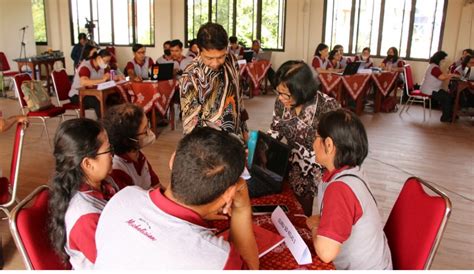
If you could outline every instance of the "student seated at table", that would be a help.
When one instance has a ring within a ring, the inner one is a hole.
[[[474,65],[474,55],[467,55],[463,60],[463,62],[458,66],[455,69],[452,73],[459,76],[461,78],[468,78],[470,74],[471,70],[471,69]]]
[[[252,211],[246,183],[240,177],[245,165],[245,151],[239,140],[227,132],[206,127],[195,129],[181,140],[170,162],[171,172],[171,185],[165,189],[144,190],[136,186],[127,187],[122,190],[108,203],[101,216],[96,235],[98,254],[95,269],[216,269],[242,269],[246,265],[251,269],[259,269],[259,263],[257,247],[252,227]],[[213,230],[208,226],[206,220],[226,219],[230,218],[230,242],[215,235]]]
[[[156,61],[156,63],[160,64],[163,63],[172,63],[173,61],[172,57],[171,56],[170,45],[171,41],[165,41],[163,44],[163,55],[159,57]]]
[[[141,150],[145,147],[154,143],[156,137],[152,130],[148,127],[148,120],[142,108],[133,104],[127,103],[114,106],[108,109],[103,120],[104,126],[108,133],[110,142],[114,149],[113,165],[111,176],[120,189],[130,185],[136,185],[146,190],[160,185],[159,179],[144,155]]]
[[[341,109],[324,114],[319,123],[315,141],[313,145],[317,162],[324,166],[327,170],[323,176],[323,182],[319,185],[318,198],[320,213],[307,219],[307,225],[311,229],[315,251],[320,259],[324,262],[333,262],[337,270],[348,269],[392,269],[391,253],[384,233],[382,220],[379,214],[376,201],[364,176],[361,166],[368,153],[368,142],[366,132],[362,123],[355,114],[347,110]]]
[[[97,253],[95,241],[95,233],[100,214],[106,203],[118,189],[113,183],[103,181],[111,171],[113,150],[109,143],[107,133],[99,123],[93,120],[83,118],[65,121],[61,123],[55,135],[54,144],[55,170],[50,184],[51,192],[49,203],[50,219],[49,226],[51,243],[56,251],[64,261],[69,261],[74,270],[92,269]]]
[[[134,58],[126,64],[125,70],[131,81],[136,81],[138,82],[149,78],[149,71],[154,64],[152,58],[146,56],[146,48],[141,44],[135,44],[131,47],[134,54]]]
[[[333,47],[333,50],[335,50],[339,52],[341,57],[341,60],[339,62],[342,69],[344,69],[346,66],[349,61],[350,63],[350,60],[345,57],[344,56],[344,49],[342,45],[338,44]]]
[[[369,47],[365,47],[360,55],[356,55],[354,59],[354,61],[357,61],[364,62],[364,64],[363,64],[365,69],[369,69],[369,68],[373,67],[373,62],[370,56],[370,53],[371,51]]]
[[[399,56],[398,49],[394,47],[390,47],[387,52],[387,56],[382,62],[380,66],[383,70],[390,71],[395,71],[402,72],[404,67],[405,63]]]
[[[229,43],[228,50],[229,54],[233,54],[238,60],[243,59],[244,51],[244,47],[238,44],[238,38],[235,36],[230,36],[229,39]]]
[[[341,63],[341,59],[342,57],[339,50],[333,50],[329,53],[328,60],[329,60],[328,67],[329,68],[336,72],[341,72],[343,71]]]
[[[317,74],[322,73],[327,73],[331,72],[330,68],[327,66],[329,66],[329,62],[328,58],[329,54],[329,48],[326,44],[322,43],[320,43],[315,50],[314,56],[312,62],[312,66],[316,72]]]
[[[109,51],[103,49],[97,52],[96,52],[88,59],[83,61],[79,67],[78,72],[74,75],[74,79],[68,95],[72,103],[79,104],[79,89],[97,85],[106,82],[110,80],[110,76],[108,64],[111,58]],[[101,118],[99,101],[94,96],[85,96],[83,102],[84,108],[93,108],[98,118]],[[118,99],[113,96],[109,96],[108,100],[108,104],[116,103]],[[123,76],[116,75],[114,80],[120,80]]]
[[[466,58],[468,55],[473,56],[474,56],[474,50],[467,48],[469,49],[464,49],[460,58],[449,66],[449,72],[451,73],[455,73],[455,71],[459,65],[460,66],[463,62],[464,58]]]

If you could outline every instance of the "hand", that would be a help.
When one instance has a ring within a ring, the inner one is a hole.
[[[315,236],[313,232],[316,231],[319,226],[320,222],[320,215],[314,215],[312,216],[307,218],[306,223],[308,227],[311,231],[313,235],[314,238]]]
[[[115,81],[120,81],[125,80],[125,76],[121,74],[120,75],[116,75],[114,78]],[[136,76],[140,79],[137,81],[142,81],[142,78],[138,76]]]
[[[251,209],[251,204],[249,195],[248,190],[247,183],[241,176],[236,184],[236,190],[232,205],[232,209],[233,211],[247,208]]]
[[[107,81],[110,79],[110,73],[105,73],[103,77],[102,76],[102,80],[106,82]]]
[[[27,116],[22,115],[19,115],[15,116],[16,120],[18,123],[22,123],[26,125],[27,126],[29,125],[29,121],[27,117]]]

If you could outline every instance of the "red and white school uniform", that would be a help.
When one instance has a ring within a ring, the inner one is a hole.
[[[108,200],[119,190],[115,185],[107,182],[102,182],[102,191],[98,191],[93,189],[88,185],[84,183],[70,201],[65,216],[66,242],[65,251],[70,256],[69,260],[73,269],[77,270],[92,269],[96,258],[97,252],[95,238],[95,234],[100,214]]]
[[[317,234],[318,236],[325,237],[340,243],[341,245],[339,253],[333,262],[337,269],[378,269],[392,269],[391,253],[383,229],[383,224],[378,211],[376,202],[371,193],[369,186],[362,181],[364,177],[359,167],[349,168],[348,166],[332,172],[326,172],[323,176],[323,182],[318,187],[318,200],[321,216]]]
[[[362,56],[358,55],[357,54],[354,58],[354,62],[361,61],[359,62],[364,62],[364,64],[363,64],[365,69],[369,69],[369,68],[373,67],[373,62],[371,58],[370,57],[366,60],[364,60]]]
[[[135,186],[130,186],[120,191],[110,200],[102,213],[96,232],[97,258],[94,269],[164,269],[168,270],[175,269],[195,270],[214,269],[241,269],[246,266],[235,248],[221,237],[217,237],[204,220],[197,213],[170,200],[158,189],[147,191]]]
[[[112,172],[110,175],[119,188],[119,189],[123,189],[127,186],[136,185],[146,190],[157,186],[161,184],[158,177],[147,160],[143,153],[140,150],[138,158],[138,162],[135,162],[126,155],[114,155],[113,159]]]
[[[405,60],[404,62],[401,58],[398,58],[397,61],[393,62],[392,60],[385,59],[381,62],[386,65],[384,66],[388,69],[395,68],[395,67],[399,68],[403,68],[405,64]]]
[[[425,94],[430,95],[432,95],[433,91],[438,91],[443,88],[443,81],[439,79],[439,76],[443,74],[438,64],[430,63],[432,64],[429,64],[425,72],[424,78],[420,87],[420,91]]]
[[[458,75],[462,77],[466,77],[469,76],[465,74],[467,74],[467,70],[466,69],[467,65],[459,64],[461,65],[459,65],[454,69],[452,73]]]
[[[244,48],[242,46],[238,45],[239,46],[235,49],[231,49],[233,48],[230,46],[228,46],[228,53],[231,54],[232,54],[238,59],[244,55]]]
[[[144,61],[141,65],[133,57],[132,61],[129,61],[126,66],[125,69],[127,71],[130,69],[134,70],[135,75],[139,76],[143,79],[145,79],[145,80],[149,78],[149,71],[154,64],[153,60],[150,57],[146,56]]]
[[[71,88],[71,89],[68,94],[69,98],[79,94],[79,89],[82,87],[80,83],[80,78],[83,77],[87,77],[91,80],[95,80],[102,79],[103,76],[110,71],[110,68],[108,67],[104,69],[93,65],[93,59],[89,59],[91,60],[85,60],[82,62],[77,70],[79,72],[74,75],[74,77],[73,82]]]
[[[323,59],[320,57],[316,55],[315,55],[312,61],[312,66],[316,72],[318,68],[325,69],[327,69],[330,63],[328,59]]]
[[[341,63],[339,62],[337,62],[335,66],[332,62],[333,61],[329,61],[327,67],[327,68],[338,69],[342,69],[343,67]]]

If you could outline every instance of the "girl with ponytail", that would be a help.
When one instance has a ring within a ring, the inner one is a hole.
[[[55,172],[51,181],[51,195],[49,203],[50,216],[50,235],[51,241],[56,251],[66,262],[68,259],[74,269],[92,269],[96,256],[95,233],[100,214],[106,203],[118,189],[115,184],[103,181],[111,171],[112,163],[113,149],[109,142],[107,134],[103,127],[98,122],[88,119],[74,119],[63,122],[56,133],[54,141]]]

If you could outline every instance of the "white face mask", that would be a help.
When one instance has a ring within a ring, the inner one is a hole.
[[[138,143],[141,150],[143,148],[154,143],[156,139],[156,136],[150,128],[148,128],[145,134],[140,135],[138,138],[138,140],[133,138],[129,138],[132,140]]]
[[[101,69],[103,69],[107,68],[108,65],[102,60],[98,61],[98,64]]]

